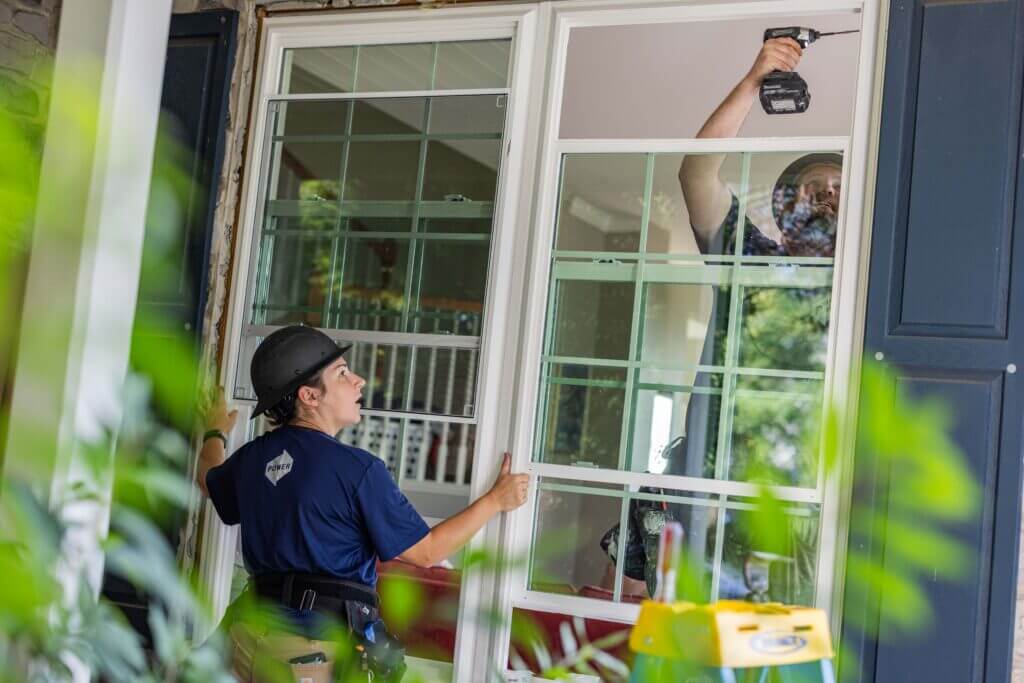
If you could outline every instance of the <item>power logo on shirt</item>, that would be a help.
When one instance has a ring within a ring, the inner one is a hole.
[[[276,487],[278,481],[288,474],[292,470],[293,459],[286,450],[278,456],[266,464],[265,475],[272,484]]]

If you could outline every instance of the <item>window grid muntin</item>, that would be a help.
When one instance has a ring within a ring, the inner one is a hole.
[[[715,479],[724,482],[730,469],[733,420],[736,407],[737,378],[744,375],[816,380],[824,390],[825,371],[798,371],[740,367],[739,358],[742,327],[743,289],[752,286],[779,287],[788,285],[828,287],[831,295],[834,257],[745,256],[743,250],[751,162],[754,152],[741,152],[741,176],[733,254],[714,255],[650,253],[646,251],[655,156],[660,152],[648,150],[646,157],[639,252],[598,252],[554,249],[558,239],[557,212],[561,211],[567,152],[559,156],[559,195],[556,201],[556,227],[552,234],[551,264],[540,379],[541,392],[537,417],[542,427],[536,431],[532,468],[542,478],[548,466],[542,459],[549,427],[548,420],[550,385],[601,386],[584,381],[561,381],[550,374],[553,364],[573,364],[591,367],[625,367],[626,385],[618,472],[622,472],[631,448],[634,427],[632,417],[641,383],[636,373],[659,366],[639,361],[643,330],[639,327],[646,287],[645,271],[662,265],[670,272],[676,269],[669,261],[697,262],[696,277],[672,277],[671,283],[730,285],[729,313],[724,366],[691,365],[688,369],[717,372],[722,378],[719,432],[716,446]],[[601,282],[633,282],[634,294],[628,360],[569,357],[553,355],[553,342],[558,312],[558,282],[574,279]],[[712,585],[712,597],[720,594],[726,511],[729,507],[730,494],[709,492],[708,504],[719,509],[716,522]],[[777,267],[812,267],[798,272],[800,277],[780,277],[770,271],[758,273],[742,269],[743,264]],[[630,494],[638,495],[639,485],[623,481],[624,496],[620,514],[620,529],[626,529]],[[617,556],[613,602],[621,602],[624,562],[624,552]],[[816,486],[807,490],[821,496],[820,451],[816,456]],[[533,516],[534,542],[530,544],[532,563],[537,521],[536,509]],[[580,467],[580,479],[588,481],[587,471],[590,467]],[[701,492],[699,482],[685,490]],[[831,336],[833,322],[830,316],[827,335]]]
[[[440,41],[432,41],[431,89],[422,92],[362,91],[271,96],[266,99],[268,110],[263,196],[259,203],[263,208],[262,229],[256,234],[253,264],[255,286],[250,288],[245,313],[248,322],[243,327],[243,347],[254,348],[260,338],[277,326],[264,324],[270,312],[321,313],[320,327],[337,339],[366,330],[347,330],[339,325],[345,315],[360,316],[359,312],[347,311],[340,297],[348,251],[354,247],[352,239],[399,239],[407,241],[406,268],[399,336],[407,345],[400,349],[394,343],[380,345],[389,348],[387,375],[393,377],[399,364],[398,353],[406,353],[403,410],[363,410],[365,416],[386,421],[401,421],[401,452],[395,475],[401,484],[405,476],[408,434],[410,421],[442,423],[442,458],[446,454],[449,425],[477,424],[475,404],[470,417],[411,412],[418,354],[427,348],[432,359],[449,352],[447,377],[435,379],[449,385],[443,398],[446,405],[453,402],[452,381],[461,354],[468,354],[467,381],[473,388],[466,396],[476,403],[482,312],[465,315],[455,312],[452,316],[453,339],[472,341],[471,348],[460,342],[454,348],[440,348],[434,343],[438,334],[411,332],[412,298],[416,278],[421,281],[425,268],[415,264],[427,243],[492,243],[495,200],[467,202],[423,201],[428,146],[431,142],[455,140],[496,140],[498,165],[495,169],[495,194],[497,198],[507,125],[509,87],[434,90],[437,74]],[[282,112],[288,101],[366,100],[394,99],[411,96],[424,99],[424,117],[420,134],[352,134],[356,106],[347,107],[342,135],[279,135]],[[346,200],[345,194],[352,142],[419,142],[415,194],[411,201]],[[330,239],[327,292],[320,307],[266,305],[270,284],[270,265],[277,236],[299,236],[303,234]],[[341,142],[338,201],[308,201],[276,198],[283,146],[287,142]],[[438,97],[492,95],[501,99],[495,104],[503,109],[499,133],[430,133],[431,106]],[[428,233],[421,220],[431,218],[490,218],[488,233]],[[411,223],[409,232],[358,232],[346,229],[349,217],[379,217],[407,218]],[[307,211],[334,221],[333,231],[277,229],[278,217],[303,216]],[[469,427],[461,429],[456,448],[456,486],[468,486],[470,453],[465,450]],[[437,331],[442,323],[441,312],[416,311],[416,317]],[[360,46],[356,45],[351,85],[358,83]],[[282,91],[291,61],[287,50],[280,81]],[[377,352],[369,353],[371,376],[377,371]],[[387,380],[381,390],[391,393],[400,389]],[[424,395],[429,409],[433,396],[431,385]],[[442,462],[436,470],[442,482],[446,472]],[[258,329],[261,337],[244,339]],[[253,400],[253,393],[237,397]],[[488,255],[487,271],[493,265]],[[470,339],[464,333],[469,324]],[[236,385],[236,393],[246,391]],[[365,342],[355,348],[367,348]]]

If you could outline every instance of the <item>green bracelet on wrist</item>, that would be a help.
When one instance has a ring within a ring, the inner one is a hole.
[[[203,442],[205,443],[208,439],[213,438],[219,438],[223,443],[226,450],[227,446],[227,438],[225,434],[221,431],[217,429],[211,429],[213,430],[206,431],[203,436]]]

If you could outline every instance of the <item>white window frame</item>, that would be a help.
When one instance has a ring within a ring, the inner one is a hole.
[[[244,328],[248,313],[250,265],[262,214],[261,198],[268,147],[264,144],[271,99],[325,99],[321,96],[280,96],[277,91],[285,48],[411,43],[512,38],[512,51],[505,139],[496,197],[487,290],[479,360],[478,422],[469,499],[474,500],[487,491],[497,469],[503,447],[502,391],[499,381],[509,348],[511,295],[517,225],[525,221],[520,217],[522,167],[528,150],[526,128],[538,5],[508,5],[446,9],[443,13],[426,14],[423,10],[361,11],[269,17],[264,23],[263,43],[258,59],[254,98],[233,266],[231,295],[226,312],[225,352],[219,378],[224,387],[235,387]],[[218,619],[228,605],[239,527],[226,527],[206,501],[199,575]],[[460,601],[453,680],[465,679],[463,672],[478,666],[477,617],[488,603],[485,578],[471,571],[464,573]],[[238,421],[228,440],[229,453],[246,442],[254,401],[234,401],[239,411]],[[497,546],[500,528],[495,520],[473,541],[474,547]],[[364,96],[395,95],[375,92]],[[437,94],[421,92],[406,95]]]
[[[863,14],[855,108],[851,136],[843,138],[845,229],[835,263],[825,392],[840,407],[856,405],[856,382],[863,342],[869,228],[880,103],[880,78],[887,7],[883,0],[755,0],[744,2],[653,0],[547,0],[537,3],[452,7],[441,10],[376,10],[273,16],[266,19],[257,67],[230,296],[226,315],[225,354],[219,377],[225,387],[234,387],[246,306],[250,258],[261,210],[259,199],[269,98],[275,97],[284,48],[332,45],[385,44],[513,37],[506,153],[502,157],[481,342],[479,420],[470,499],[476,499],[489,488],[500,454],[507,446],[513,453],[514,469],[535,474],[526,506],[488,525],[471,543],[472,548],[502,548],[503,556],[523,556],[529,548],[537,474],[558,471],[531,462],[559,157],[598,144],[607,152],[613,146],[607,141],[556,141],[569,34],[573,27],[766,17],[774,15],[823,14],[860,8]],[[487,680],[507,662],[512,608],[517,607],[629,622],[635,619],[636,606],[526,592],[525,573],[512,569],[498,572],[470,571],[463,574],[453,680]],[[846,524],[850,457],[841,472],[824,484],[822,514],[820,539],[817,604],[831,609],[834,633],[838,634]],[[238,527],[225,527],[206,503],[200,575],[217,616],[227,607]],[[613,143],[621,151],[793,151],[835,145],[838,139],[791,138],[765,141],[641,140]],[[239,421],[229,438],[229,451],[245,443],[253,403],[239,402]],[[845,454],[852,452],[854,416],[848,412],[841,436]],[[499,629],[478,617],[489,606],[505,618]],[[744,484],[725,483],[730,493],[749,494]],[[807,493],[794,488],[791,499],[802,500]]]
[[[868,161],[874,158],[877,126],[877,63],[883,47],[879,40],[880,0],[775,0],[731,3],[640,3],[627,0],[576,0],[553,5],[551,65],[545,91],[547,106],[544,119],[528,269],[529,286],[521,335],[522,356],[516,370],[521,384],[513,402],[518,407],[511,442],[515,469],[529,471],[533,476],[528,503],[504,521],[511,555],[529,557],[539,476],[579,478],[579,468],[532,462],[544,331],[561,158],[564,153],[601,152],[742,152],[842,150],[844,157],[842,210],[844,229],[834,265],[831,320],[824,385],[824,398],[844,412],[841,438],[845,455],[852,452],[853,415],[845,407],[854,405],[855,383],[849,380],[859,369],[859,357],[863,347],[863,313],[866,300],[866,247],[871,197],[866,191],[873,177]],[[860,11],[863,16],[852,127],[850,137],[701,140],[558,140],[569,33],[576,27],[762,18],[785,15],[831,14],[844,11]],[[773,488],[777,495],[794,502],[821,502],[816,603],[830,612],[834,634],[839,632],[848,502],[849,457],[844,457],[842,466],[828,477],[821,476],[813,497],[806,490],[786,487]],[[499,608],[506,631],[495,636],[493,662],[507,662],[512,608],[520,608],[632,623],[640,611],[637,605],[530,591],[527,586],[528,574],[524,568],[502,583]],[[688,489],[699,482],[699,490],[720,489],[721,494],[756,495],[755,487],[743,483],[695,481],[687,477],[587,470],[587,480]]]

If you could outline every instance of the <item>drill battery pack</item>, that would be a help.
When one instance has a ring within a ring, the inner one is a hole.
[[[760,101],[765,112],[769,114],[785,114],[802,113],[808,110],[810,102],[810,95],[807,83],[797,72],[774,71],[765,77],[760,87],[759,94]]]

